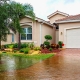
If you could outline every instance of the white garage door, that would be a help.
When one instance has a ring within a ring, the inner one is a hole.
[[[66,43],[66,47],[69,48],[80,48],[80,28],[75,28],[77,29],[71,29],[67,30]]]

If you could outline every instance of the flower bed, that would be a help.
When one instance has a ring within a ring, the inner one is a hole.
[[[46,48],[42,49],[41,48],[41,53],[57,53],[61,51],[62,50],[56,49],[54,49],[50,50]]]

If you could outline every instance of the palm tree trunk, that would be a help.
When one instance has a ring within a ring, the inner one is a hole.
[[[21,47],[21,42],[20,38],[20,34],[19,32],[18,39],[18,49],[22,48]]]
[[[0,41],[0,50],[1,48],[1,39]]]

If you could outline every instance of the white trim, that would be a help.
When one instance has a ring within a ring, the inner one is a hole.
[[[68,16],[70,15],[59,11],[57,11],[53,13],[46,17],[48,18],[48,19],[52,17],[53,16],[58,13],[59,14],[66,16]]]
[[[80,26],[76,26],[78,27],[74,27],[64,28],[64,44],[66,44],[67,32],[67,30],[80,28]]]
[[[69,20],[67,21],[57,21],[54,23],[64,23],[75,22],[80,22],[80,20]]]
[[[53,24],[50,23],[40,18],[36,17],[35,18],[36,21],[44,23],[52,27],[54,27]],[[31,17],[29,16],[24,16],[26,17],[31,19]]]

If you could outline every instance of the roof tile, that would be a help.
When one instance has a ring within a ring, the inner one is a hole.
[[[64,21],[75,20],[80,20],[80,14],[76,15],[74,15],[64,18],[56,20],[56,22],[59,21]]]

